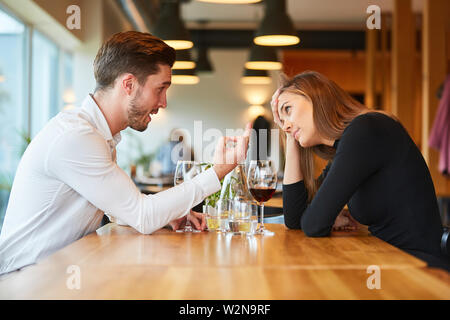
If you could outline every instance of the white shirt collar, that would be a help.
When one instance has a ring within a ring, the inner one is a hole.
[[[107,141],[111,143],[113,148],[121,141],[121,136],[120,132],[113,136],[112,137],[111,131],[107,122],[102,112],[90,93],[84,100],[82,104],[82,108],[88,113],[92,120],[93,124],[104,138]]]

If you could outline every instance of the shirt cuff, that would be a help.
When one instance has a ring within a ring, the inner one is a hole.
[[[205,197],[206,197],[220,190],[221,188],[221,184],[215,171],[213,168],[208,169],[194,178],[195,179],[196,179],[198,183],[202,186],[205,193]]]

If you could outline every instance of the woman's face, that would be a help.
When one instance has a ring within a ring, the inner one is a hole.
[[[299,142],[302,147],[309,147],[320,144],[322,143],[313,121],[313,105],[308,97],[286,91],[279,96],[278,103],[278,109],[283,131],[292,136],[295,140]]]

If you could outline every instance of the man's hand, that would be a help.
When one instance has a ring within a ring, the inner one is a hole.
[[[353,231],[358,229],[358,224],[356,220],[354,220],[347,209],[343,209],[340,213],[336,219],[334,224],[332,228],[333,231],[344,231],[342,230],[349,231]]]
[[[179,229],[183,229],[185,226],[188,218],[191,223],[191,224],[195,229],[203,231],[206,227],[206,222],[205,215],[201,213],[197,212],[191,210],[189,214],[181,218],[174,220],[169,223],[170,227],[175,231]]]
[[[243,163],[246,157],[248,146],[250,136],[252,127],[251,122],[246,125],[245,131],[243,136],[227,137],[221,137],[217,143],[214,155],[214,169],[220,181],[226,174],[227,174],[233,170],[238,164]]]

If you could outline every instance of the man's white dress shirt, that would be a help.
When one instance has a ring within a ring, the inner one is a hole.
[[[55,116],[33,140],[25,152],[19,164],[13,185],[0,238],[0,274],[10,272],[34,263],[91,232],[97,229],[105,213],[127,224],[142,233],[149,234],[165,226],[171,221],[187,214],[191,208],[201,202],[204,198],[220,189],[220,183],[214,169],[209,169],[194,178],[166,191],[153,195],[143,195],[127,174],[115,163],[115,148],[120,139],[120,133],[113,137],[105,118],[92,97],[88,96],[84,101],[82,107],[62,112]]]

